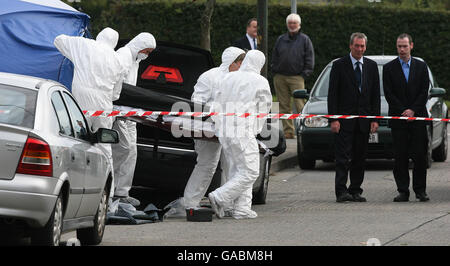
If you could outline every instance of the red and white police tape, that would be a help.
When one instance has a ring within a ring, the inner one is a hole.
[[[413,117],[382,116],[349,115],[337,115],[303,114],[294,114],[272,113],[257,113],[253,114],[249,113],[228,113],[206,112],[181,112],[159,111],[114,111],[110,112],[102,111],[82,111],[88,117],[130,117],[167,116],[201,117],[224,116],[234,116],[242,118],[251,117],[277,119],[285,119],[289,120],[294,119],[302,119],[316,117],[321,117],[333,119],[352,119],[356,118],[377,119],[399,120],[422,121],[435,121],[450,122],[450,119],[446,118],[435,118]]]

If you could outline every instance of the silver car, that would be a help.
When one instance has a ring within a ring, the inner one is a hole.
[[[321,159],[326,162],[330,162],[334,161],[334,135],[331,131],[327,119],[322,118],[314,119],[310,119],[296,120],[298,161],[301,169],[314,169],[317,159]],[[293,93],[295,98],[309,99],[302,112],[304,114],[328,114],[327,102],[329,79],[334,59],[325,67],[315,83],[309,95],[305,90],[298,90]],[[393,142],[391,134],[391,130],[388,126],[388,120],[384,119],[379,119],[379,127],[376,133],[372,134],[369,140],[367,156],[370,159],[391,159],[394,157]],[[447,159],[448,142],[447,139],[447,126],[446,122],[438,121],[427,127],[429,140],[427,158],[427,167],[430,168],[433,161],[442,162]],[[430,82],[429,87],[429,96],[426,105],[431,118],[448,118],[448,108],[445,103],[444,98],[446,94],[446,89],[439,88],[430,69],[428,69]],[[376,55],[366,57],[375,61],[378,65],[380,77],[381,115],[388,116],[388,104],[384,96],[382,74],[384,65],[398,56]],[[423,61],[423,59],[416,57],[414,58]]]
[[[90,131],[87,121],[77,103],[66,88],[57,82],[26,76],[4,73],[0,73],[0,229],[20,227],[26,235],[31,237],[31,244],[48,245],[59,245],[61,233],[77,229],[77,237],[82,244],[99,244],[103,237],[109,192],[112,180],[111,173],[111,166],[98,143],[118,143],[118,135],[116,131],[100,128],[95,134]]]

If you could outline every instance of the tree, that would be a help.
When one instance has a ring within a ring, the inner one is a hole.
[[[216,2],[216,0],[207,0],[205,4],[205,9],[202,14],[200,20],[201,35],[200,46],[202,48],[209,51],[211,50],[211,41],[210,37],[211,19],[214,10],[214,6]]]

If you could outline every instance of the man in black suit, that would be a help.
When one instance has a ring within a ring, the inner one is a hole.
[[[401,34],[397,39],[396,45],[399,57],[386,64],[383,69],[383,81],[385,96],[389,106],[389,116],[420,117],[428,117],[426,106],[430,81],[426,63],[411,57],[411,52],[413,45],[411,36],[407,34]],[[389,120],[389,126],[391,129],[393,138],[395,163],[393,172],[399,194],[398,196],[394,198],[394,202],[404,202],[409,200],[409,187],[410,179],[408,166],[410,153],[414,163],[413,176],[413,189],[417,197],[421,202],[430,200],[426,193],[426,173],[427,163],[428,137],[426,125],[426,121],[411,121]]]
[[[253,18],[247,21],[246,35],[239,39],[234,42],[232,46],[240,48],[246,51],[249,50],[253,50],[257,49],[258,46],[257,41],[257,18]]]
[[[334,62],[330,74],[328,98],[328,114],[333,115],[379,115],[380,111],[380,85],[378,68],[376,62],[363,56],[366,49],[367,41],[367,37],[362,33],[352,33],[350,40],[350,54],[339,59]],[[335,134],[335,147],[336,165],[335,188],[337,202],[353,201],[360,202],[366,202],[365,198],[361,196],[363,191],[361,187],[364,178],[365,164],[365,159],[368,145],[369,133],[375,133],[378,128],[378,121],[361,118],[359,119],[330,119],[331,131]],[[350,185],[347,189],[348,173],[350,172]]]

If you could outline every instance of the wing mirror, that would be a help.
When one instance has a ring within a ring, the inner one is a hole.
[[[429,97],[429,98],[438,97],[444,97],[446,94],[446,90],[442,88],[433,88],[430,90]]]
[[[305,89],[301,89],[299,90],[295,90],[293,93],[293,97],[295,98],[308,99],[310,95],[309,95]]]
[[[119,143],[119,136],[117,131],[115,130],[103,128],[99,128],[93,135],[93,143],[104,143],[115,144]]]

